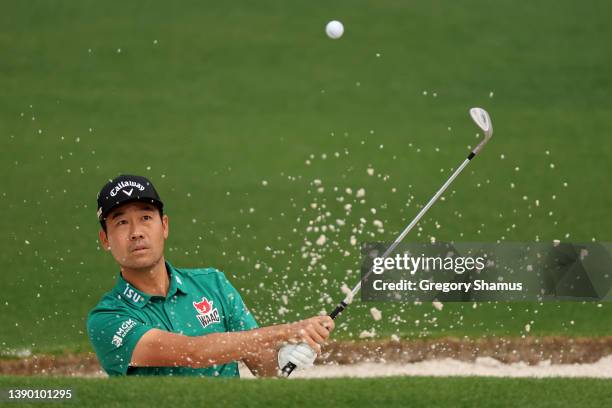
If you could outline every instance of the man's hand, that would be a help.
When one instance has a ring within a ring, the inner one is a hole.
[[[317,354],[307,343],[301,343],[299,344],[288,344],[282,347],[281,348],[278,353],[278,364],[281,369],[289,362],[295,364],[297,369],[312,367],[317,356]]]
[[[306,367],[312,365],[321,346],[329,336],[330,331],[334,328],[333,320],[327,316],[317,316],[297,322],[270,327],[265,329],[274,331],[277,342],[270,347],[263,345],[257,349],[257,353],[243,357],[242,359],[253,373],[258,376],[268,376],[277,375],[289,360],[299,367]]]
[[[321,345],[323,345],[329,336],[330,333],[335,326],[333,320],[328,316],[318,316],[303,320],[287,325],[289,331],[287,341],[290,343],[306,343],[317,355],[321,350]]]

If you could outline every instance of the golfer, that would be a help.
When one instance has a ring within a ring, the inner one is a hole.
[[[184,269],[174,266],[164,258],[164,244],[169,234],[169,218],[163,211],[163,203],[151,182],[144,177],[131,175],[120,175],[103,186],[97,197],[97,216],[100,223],[99,239],[102,247],[111,253],[120,268],[114,288],[104,295],[87,317],[87,333],[102,367],[110,375],[175,375],[239,377],[237,361],[242,361],[257,376],[276,376],[287,362],[291,362],[299,368],[311,365],[334,326],[332,319],[326,316],[318,316],[292,323],[260,328],[239,294],[223,273],[213,268]]]

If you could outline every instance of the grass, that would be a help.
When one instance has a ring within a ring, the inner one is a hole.
[[[491,111],[497,136],[421,223],[412,240],[517,241],[564,239],[577,241],[608,240],[612,191],[605,188],[612,146],[608,141],[612,59],[605,39],[612,35],[607,19],[612,6],[604,1],[585,7],[573,1],[540,0],[518,8],[515,2],[471,0],[464,2],[337,1],[332,4],[271,1],[222,3],[138,1],[117,7],[92,1],[12,2],[2,14],[0,77],[0,168],[5,176],[0,193],[1,261],[5,269],[0,304],[0,349],[26,348],[45,351],[88,349],[83,319],[104,292],[111,288],[118,268],[96,243],[95,195],[105,181],[123,171],[150,176],[165,201],[172,224],[166,257],[177,266],[215,266],[229,274],[262,325],[287,321],[329,309],[340,296],[339,285],[356,281],[360,254],[349,242],[352,234],[359,240],[391,240],[449,174],[476,140],[466,109],[479,104]],[[342,318],[336,338],[355,338],[363,330],[375,329],[380,336],[521,335],[529,322],[532,335],[609,336],[612,311],[608,304],[554,303],[548,304],[446,305],[441,313],[428,305],[353,304]],[[343,218],[347,226],[328,234],[328,246],[300,250],[321,234],[306,227],[332,224]],[[343,20],[347,32],[339,42],[323,37],[324,24],[332,18]],[[368,312],[373,305],[382,310],[384,319],[375,323]],[[353,196],[358,188],[366,188],[365,204]],[[386,232],[378,234],[372,220],[383,220]],[[368,221],[360,234],[352,232],[362,218]],[[313,180],[320,179],[325,190],[318,193]],[[313,267],[311,251],[322,257]],[[350,214],[342,206],[353,203]]]
[[[362,407],[403,407],[408,405],[412,407],[472,407],[476,406],[501,407],[529,406],[534,407],[563,407],[567,406],[600,407],[612,403],[612,393],[609,380],[580,378],[576,379],[549,378],[545,379],[503,379],[480,377],[431,378],[427,377],[409,378],[336,379],[286,380],[239,380],[180,378],[64,379],[0,377],[0,387],[5,390],[12,387],[25,388],[72,388],[78,406],[148,406],[162,402],[226,407],[307,406]],[[25,402],[19,406],[29,406]]]

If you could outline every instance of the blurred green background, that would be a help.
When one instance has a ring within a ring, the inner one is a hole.
[[[95,197],[103,183],[120,173],[138,173],[151,178],[165,202],[171,228],[166,256],[176,267],[216,267],[226,272],[262,325],[287,321],[328,310],[341,298],[340,284],[353,285],[358,279],[360,241],[392,240],[456,167],[478,138],[466,111],[480,105],[491,113],[497,135],[409,236],[414,241],[543,241],[556,239],[581,242],[610,240],[612,193],[607,183],[612,145],[609,141],[612,82],[609,46],[611,2],[537,1],[528,3],[471,1],[201,2],[160,2],[29,1],[5,3],[0,18],[0,157],[4,182],[0,189],[2,285],[0,296],[0,349],[4,355],[26,350],[90,350],[85,333],[85,315],[112,286],[119,270],[111,256],[98,247]],[[335,338],[357,338],[364,330],[379,337],[569,335],[610,335],[612,310],[608,304],[582,303],[447,304],[440,312],[430,305],[354,303],[340,319]],[[346,33],[339,41],[326,38],[323,27],[332,18],[344,22]],[[384,319],[374,322],[368,309],[380,308]]]

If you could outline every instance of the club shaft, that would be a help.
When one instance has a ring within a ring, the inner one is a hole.
[[[380,258],[385,258],[391,254],[405,237],[427,212],[440,197],[454,180],[464,169],[475,155],[474,150],[453,173],[429,201],[420,211],[410,223],[400,234],[391,245],[383,254]],[[368,272],[357,284],[352,290],[350,295],[349,295],[341,302],[337,306],[329,315],[333,320],[344,310],[361,288],[361,283],[370,276],[373,270],[371,267]],[[296,367],[293,363],[289,362],[282,368],[282,372],[285,377],[288,377]]]
[[[468,157],[464,161],[453,173],[440,188],[409,224],[400,234],[384,253],[381,256],[383,259],[390,255],[412,229],[421,219],[445,191],[448,187],[469,163],[472,157]],[[357,284],[352,290],[350,295],[346,297],[343,303],[349,303],[350,299],[356,295],[361,288],[362,281],[368,278],[372,274],[373,270],[371,267],[368,272]]]

